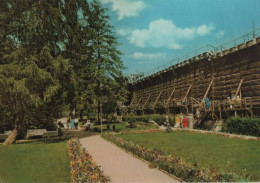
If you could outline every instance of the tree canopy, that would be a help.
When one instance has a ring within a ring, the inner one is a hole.
[[[118,43],[113,31],[114,28],[110,25],[110,18],[107,14],[106,9],[96,0],[89,2],[85,0],[60,0],[52,1],[30,0],[1,0],[0,5],[0,84],[1,89],[0,94],[0,109],[7,112],[1,117],[5,124],[0,126],[0,131],[10,129],[14,129],[15,133],[21,136],[30,127],[54,129],[53,120],[58,118],[66,105],[72,112],[75,108],[78,114],[83,115],[88,112],[99,113],[100,109],[100,104],[111,103],[124,100],[126,92],[125,85],[126,84],[122,74],[124,68],[120,57],[121,53],[117,49]],[[15,139],[8,140],[12,143]]]

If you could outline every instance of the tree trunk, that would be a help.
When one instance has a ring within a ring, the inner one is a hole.
[[[101,122],[101,109],[100,111],[101,107],[99,101],[98,103],[98,122],[102,123]]]
[[[3,144],[4,145],[9,145],[15,143],[17,135],[17,128],[15,128],[8,137]]]
[[[19,120],[19,119],[18,115],[15,115],[14,120],[14,125],[15,123],[13,131],[11,133],[8,137],[3,144],[3,145],[7,145],[14,144],[16,140],[18,134],[18,130],[21,129],[21,126],[22,124],[18,122],[23,120]],[[24,118],[24,115],[22,115],[22,118]]]

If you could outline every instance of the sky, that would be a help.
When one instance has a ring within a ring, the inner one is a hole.
[[[106,7],[111,18],[110,22],[114,27],[115,34],[120,44],[118,48],[123,54],[121,58],[125,67],[124,75],[134,74],[138,72],[144,72],[145,74],[152,73],[155,68],[170,62],[171,65],[177,62],[174,59],[208,44],[216,46],[238,37],[253,30],[253,23],[256,28],[260,28],[260,0],[100,0],[104,7]]]

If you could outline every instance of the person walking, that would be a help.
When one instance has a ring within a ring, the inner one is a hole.
[[[74,120],[75,119],[71,118],[70,123],[71,129],[74,129],[75,127]]]
[[[77,118],[75,118],[74,121],[75,125],[75,129],[78,130],[78,122],[79,122]]]
[[[68,118],[67,123],[67,129],[70,129],[70,118]]]

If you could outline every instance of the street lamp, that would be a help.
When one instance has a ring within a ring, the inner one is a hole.
[[[103,128],[102,123],[102,104],[100,104],[100,114],[101,126],[101,135],[103,130],[102,129]]]

